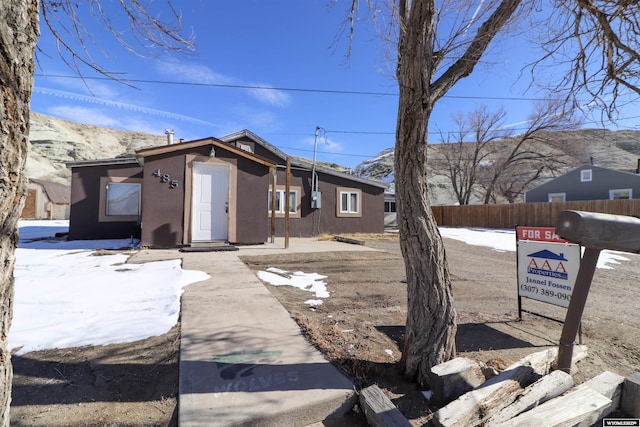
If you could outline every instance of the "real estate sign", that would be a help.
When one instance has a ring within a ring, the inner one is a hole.
[[[565,240],[556,235],[554,228],[546,227],[516,227],[517,243],[518,287],[518,296],[524,297],[567,308],[569,304],[580,265],[580,245]]]

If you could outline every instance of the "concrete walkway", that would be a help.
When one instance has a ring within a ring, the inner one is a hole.
[[[289,249],[285,249],[281,238],[273,244],[241,247],[237,252],[206,252],[184,253],[175,251],[141,250],[133,262],[181,257],[184,269],[205,271],[211,279],[186,286],[182,299],[179,402],[179,426],[304,426],[341,416],[352,407],[356,399],[353,384],[306,342],[297,325],[287,312],[249,268],[239,260],[239,256],[284,253],[372,250],[366,247],[331,241],[319,241],[312,239],[291,239]]]

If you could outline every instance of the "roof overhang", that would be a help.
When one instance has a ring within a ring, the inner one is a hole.
[[[67,168],[80,167],[101,166],[118,165],[129,165],[127,164],[136,165],[141,165],[135,157],[124,157],[122,158],[102,159],[86,160],[71,162],[67,162],[66,165]]]
[[[136,156],[140,163],[143,163],[145,157],[176,152],[210,145],[227,151],[268,167],[275,167],[276,164],[253,154],[212,137],[190,141],[167,145],[160,146],[141,149],[136,151]]]

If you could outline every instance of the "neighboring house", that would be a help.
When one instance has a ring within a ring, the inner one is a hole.
[[[525,202],[574,201],[582,200],[627,199],[640,198],[640,175],[631,173],[618,171],[592,165],[586,165],[580,167],[526,192],[524,196]]]
[[[276,235],[284,235],[284,199],[286,172],[283,166],[286,155],[250,132],[244,131],[222,139],[209,138],[136,150],[136,157],[69,163],[72,173],[72,188],[69,239],[84,239],[140,237],[143,247],[182,247],[210,242],[265,243],[271,235],[270,196],[276,192]],[[291,183],[290,236],[310,236],[325,233],[352,232],[381,232],[383,228],[383,184],[317,168],[321,192],[317,208],[311,208],[311,171],[300,162],[292,162]]]
[[[397,227],[396,201],[395,198],[395,186],[391,186],[385,190],[384,197],[384,221],[385,227]]]
[[[27,186],[27,195],[23,209],[20,218],[31,219],[62,220],[69,219],[70,203],[70,186],[45,180],[35,179],[29,179]]]

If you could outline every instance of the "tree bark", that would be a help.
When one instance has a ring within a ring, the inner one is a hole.
[[[400,91],[395,154],[396,200],[401,249],[405,262],[408,293],[408,303],[405,342],[401,363],[407,375],[422,384],[427,383],[427,375],[432,367],[449,359],[455,355],[456,314],[454,309],[451,285],[442,239],[428,201],[427,160],[427,136],[428,122],[433,106],[430,94],[430,83],[433,69],[433,36],[435,4],[429,1],[414,1],[408,11],[408,5],[401,9],[401,33],[398,48],[398,65],[397,74]]]
[[[38,0],[1,0],[0,5],[0,87],[2,94],[0,110],[0,263],[2,267],[0,271],[0,425],[9,426],[9,408],[11,392],[12,370],[7,339],[12,317],[15,255],[18,239],[17,223],[23,206],[25,191],[25,183],[24,170],[28,147],[30,102],[33,83],[35,46],[39,32],[38,21]]]
[[[435,51],[436,28],[435,19],[437,11],[435,0],[399,0],[399,29],[397,77],[400,92],[395,147],[395,174],[397,213],[401,249],[405,263],[408,297],[407,318],[404,347],[401,361],[405,374],[422,385],[428,384],[428,373],[432,367],[455,356],[456,313],[453,305],[452,288],[442,238],[428,201],[427,162],[427,138],[428,122],[436,102],[461,79],[470,74],[491,41],[511,17],[522,0],[504,0],[498,3],[488,19],[481,24],[463,54],[437,77],[444,55]]]

